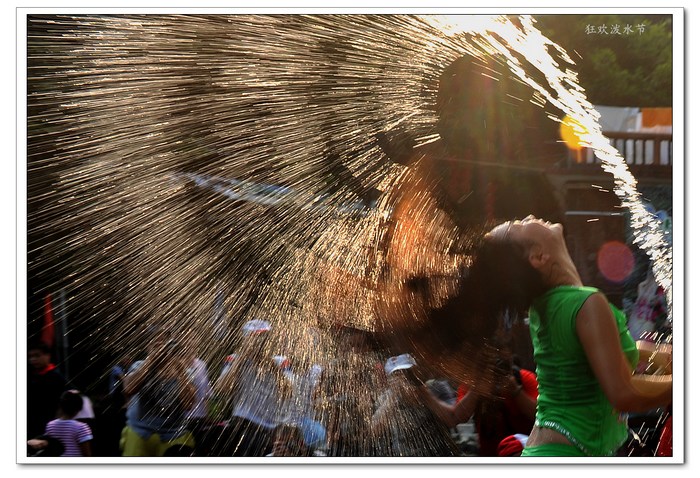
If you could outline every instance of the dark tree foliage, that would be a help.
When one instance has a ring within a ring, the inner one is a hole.
[[[672,80],[673,76],[672,49],[672,15],[602,15],[558,14],[535,16],[537,27],[547,36],[566,50],[577,65],[574,69],[579,73],[579,82],[584,88],[588,98],[593,104],[613,106],[664,107],[672,106]]]

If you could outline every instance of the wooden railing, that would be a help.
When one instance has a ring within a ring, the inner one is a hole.
[[[628,132],[603,132],[604,136],[610,139],[611,143],[620,153],[629,166],[652,166],[671,167],[673,162],[672,153],[672,134]],[[579,151],[569,151],[568,163],[572,166],[576,164],[596,164],[600,162],[591,149],[585,148]]]

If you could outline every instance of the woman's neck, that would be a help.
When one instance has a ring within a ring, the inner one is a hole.
[[[560,260],[551,263],[551,265],[547,281],[551,287],[564,286],[562,285],[581,286],[584,284],[583,283],[577,269],[571,260],[560,259]]]

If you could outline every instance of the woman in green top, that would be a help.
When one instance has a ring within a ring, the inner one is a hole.
[[[607,301],[604,295],[596,289],[584,286],[566,247],[561,224],[552,224],[529,216],[521,221],[505,222],[487,233],[481,249],[474,259],[474,272],[499,277],[498,294],[504,306],[530,307],[530,325],[539,385],[536,422],[522,456],[613,456],[628,436],[623,412],[643,412],[670,404],[672,399],[672,375],[637,375],[633,373],[639,354],[626,326],[625,316]],[[507,259],[507,267],[499,266]]]

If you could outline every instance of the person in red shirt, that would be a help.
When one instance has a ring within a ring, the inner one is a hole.
[[[435,400],[427,400],[428,405],[444,423],[450,427],[466,422],[473,417],[479,441],[479,456],[499,456],[498,449],[499,445],[504,438],[518,434],[529,434],[534,423],[538,386],[536,375],[530,371],[519,367],[513,363],[513,358],[505,360],[501,359],[497,364],[504,376],[504,380],[488,381],[488,385],[470,388],[464,384],[459,386],[457,402],[453,405]]]
[[[664,424],[662,429],[657,448],[656,452],[656,456],[673,457],[672,426],[672,416],[669,411],[669,415]]]
[[[66,380],[55,365],[51,361],[51,348],[43,342],[31,342],[28,346],[27,420],[27,440],[43,434],[47,423],[57,417],[60,396],[66,389]]]

